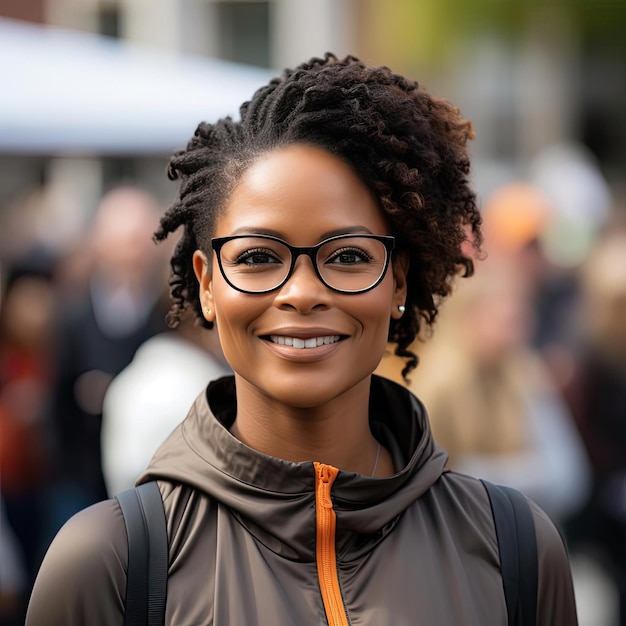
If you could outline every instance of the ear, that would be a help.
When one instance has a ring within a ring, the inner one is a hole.
[[[409,254],[405,251],[398,251],[392,259],[392,268],[394,280],[394,291],[392,299],[392,308],[391,317],[396,320],[401,318],[404,312],[399,309],[400,306],[405,306],[407,294],[407,277],[409,266]]]
[[[212,291],[212,274],[210,265],[204,253],[200,250],[196,250],[193,255],[193,266],[194,272],[199,283],[199,296],[203,316],[209,322],[215,322],[215,309]]]

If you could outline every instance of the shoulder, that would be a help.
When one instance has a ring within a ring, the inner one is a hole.
[[[525,497],[529,505],[534,525],[537,547],[538,578],[537,593],[537,626],[551,626],[555,624],[566,624],[575,626],[577,622],[574,592],[570,564],[565,544],[556,525],[544,511],[529,498]],[[446,493],[449,500],[454,501],[459,518],[464,525],[473,524],[491,536],[491,541],[495,546],[497,542],[493,517],[486,490],[481,481],[463,474],[450,471],[444,473],[437,483],[439,494]]]
[[[84,571],[94,572],[94,568],[106,561],[116,560],[118,566],[126,567],[126,558],[127,546],[124,522],[119,504],[116,499],[110,499],[93,505],[76,514],[66,522],[55,538],[48,551],[46,558],[54,559],[60,556],[58,565],[67,570],[71,570],[76,578]],[[71,573],[66,570],[65,575]]]
[[[449,498],[453,500],[458,506],[468,510],[478,509],[490,512],[489,498],[486,490],[481,480],[467,474],[446,468],[442,473],[440,478],[434,486],[439,494],[447,493]]]
[[[61,528],[49,548],[41,565],[31,596],[26,624],[30,626],[63,624],[71,626],[81,624],[122,624],[126,579],[127,555],[127,543],[123,518],[117,500],[113,499],[98,503],[76,514]]]
[[[567,553],[563,539],[556,525],[543,509],[536,504],[532,500],[528,499],[529,504],[532,512],[536,531],[538,555],[540,562],[540,566],[557,565],[564,565],[569,567]]]
[[[538,567],[538,626],[557,624],[577,624],[574,590],[570,562],[564,541],[557,527],[547,514],[533,502],[529,501],[534,519],[537,541]]]
[[[528,497],[523,497],[528,503],[534,524],[537,544],[538,562],[540,574],[540,585],[543,577],[546,582],[554,577],[561,578],[569,576],[570,567],[566,548],[562,537],[556,525],[543,509]],[[480,480],[454,471],[449,471],[442,474],[441,487],[449,492],[459,507],[474,514],[479,512],[490,519],[489,527],[495,531],[493,524],[493,517],[488,495],[484,485]]]

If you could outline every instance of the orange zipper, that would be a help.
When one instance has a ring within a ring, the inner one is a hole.
[[[349,626],[338,581],[335,545],[336,516],[331,499],[331,487],[340,470],[331,466],[322,464],[314,463],[316,471],[316,556],[319,582],[328,623],[328,626]]]

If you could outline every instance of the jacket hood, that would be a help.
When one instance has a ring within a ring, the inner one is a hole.
[[[268,456],[248,447],[233,436],[229,430],[236,413],[235,381],[232,375],[213,382],[196,400],[185,419],[156,452],[148,468],[138,479],[137,484],[156,479],[191,485],[225,506],[262,542],[276,552],[297,560],[315,559],[315,469],[312,461],[295,463]],[[332,498],[337,517],[337,556],[357,555],[383,539],[404,511],[436,482],[444,470],[447,454],[434,443],[424,407],[418,399],[402,386],[374,375],[370,390],[370,428],[392,455],[397,472],[387,478],[374,478],[340,470],[332,487]]]

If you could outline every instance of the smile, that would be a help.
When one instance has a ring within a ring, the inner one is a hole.
[[[340,341],[341,337],[337,335],[314,337],[305,339],[278,335],[270,335],[271,342],[276,344],[290,346],[295,348],[306,349],[315,348],[324,345],[328,345]]]

